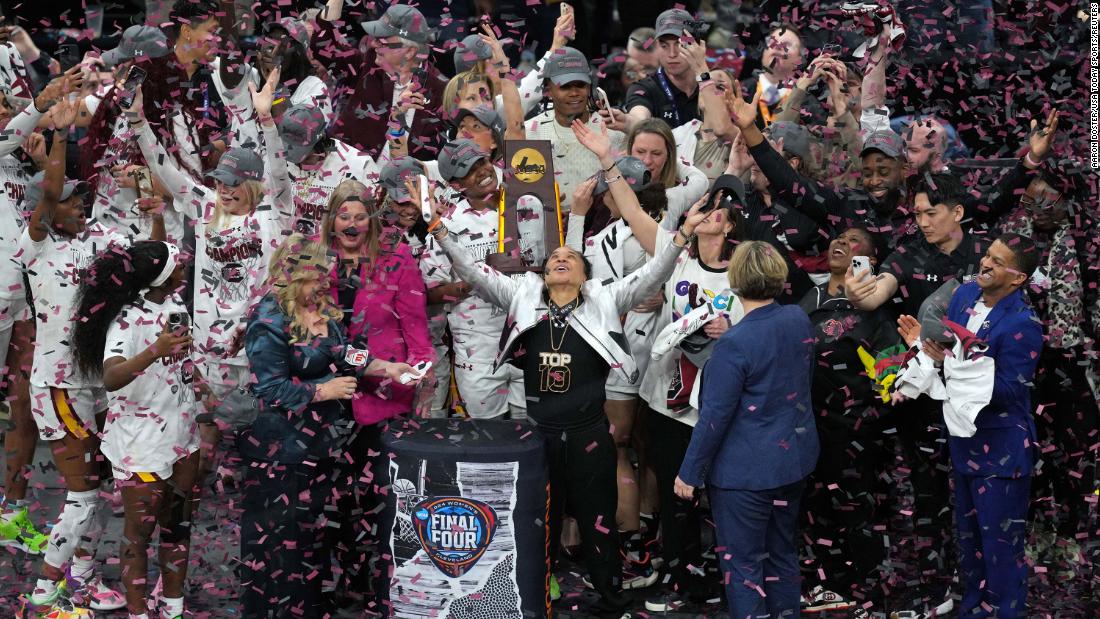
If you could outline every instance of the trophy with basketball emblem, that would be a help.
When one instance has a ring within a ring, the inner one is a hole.
[[[503,273],[512,274],[527,272],[541,272],[541,261],[555,249],[564,244],[560,202],[552,161],[551,142],[544,140],[509,140],[504,142],[506,168],[504,186],[501,191],[498,210],[498,242],[497,253],[491,253],[485,258],[488,265]],[[524,253],[522,244],[534,245],[542,251]],[[541,222],[541,229],[532,230],[534,220]],[[521,229],[529,234],[521,238]],[[529,238],[532,233],[538,238]]]

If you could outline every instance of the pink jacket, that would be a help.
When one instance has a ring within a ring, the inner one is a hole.
[[[405,362],[412,364],[427,360],[434,361],[434,351],[427,328],[426,303],[426,291],[417,262],[407,244],[400,242],[389,251],[383,250],[370,273],[364,265],[361,275],[362,285],[355,298],[349,334],[350,341],[365,331],[371,357],[394,362]],[[385,378],[365,378],[360,383],[359,390],[352,402],[353,413],[357,422],[364,425],[377,423],[412,411],[416,390]]]

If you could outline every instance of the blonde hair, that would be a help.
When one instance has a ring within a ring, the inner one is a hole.
[[[727,272],[730,285],[741,298],[749,300],[764,300],[773,299],[783,292],[788,274],[788,266],[776,248],[766,242],[758,241],[745,241],[738,245],[732,256]]]
[[[476,68],[459,73],[449,80],[444,89],[442,105],[447,120],[453,119],[455,112],[460,108],[459,101],[462,92],[468,85],[481,82],[486,84],[491,98],[496,96],[495,87],[484,72],[478,71]]]
[[[334,224],[338,211],[343,204],[350,201],[360,202],[365,205],[369,222],[365,240],[366,246],[364,253],[366,264],[369,270],[375,263],[381,250],[382,225],[380,221],[380,211],[377,202],[366,185],[358,181],[349,179],[342,182],[335,188],[330,198],[322,229],[322,241],[326,248],[331,248],[334,238]]]
[[[649,118],[634,125],[628,136],[627,154],[631,154],[637,136],[641,134],[654,134],[662,138],[666,149],[666,161],[662,170],[653,180],[662,183],[666,189],[675,187],[679,184],[678,171],[678,159],[676,143],[671,128],[664,120],[657,118]]]
[[[250,205],[250,211],[255,209],[263,199],[265,192],[264,184],[260,181],[252,180],[245,180],[241,186],[246,191],[246,200]],[[226,217],[219,192],[215,199],[214,213],[207,226],[216,231],[222,231],[223,219]]]
[[[270,261],[267,283],[281,308],[290,318],[289,328],[292,343],[309,339],[309,330],[304,320],[298,298],[304,283],[317,279],[331,276],[332,262],[326,246],[300,233],[293,233],[286,238],[273,254]],[[342,312],[333,302],[329,295],[322,295],[318,308],[319,313],[331,320],[341,320]]]

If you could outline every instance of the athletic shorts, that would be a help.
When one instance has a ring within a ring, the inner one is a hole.
[[[48,441],[61,440],[67,433],[82,439],[99,434],[96,415],[106,410],[108,401],[105,389],[100,387],[64,388],[41,386],[31,384],[30,391],[32,414],[39,430],[39,435],[42,440]]]

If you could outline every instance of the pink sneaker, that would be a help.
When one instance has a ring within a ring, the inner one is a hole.
[[[88,578],[81,580],[72,575],[71,568],[67,570],[66,579],[68,588],[71,592],[71,598],[74,603],[97,611],[105,611],[122,609],[127,605],[123,594],[108,587],[94,571]]]

